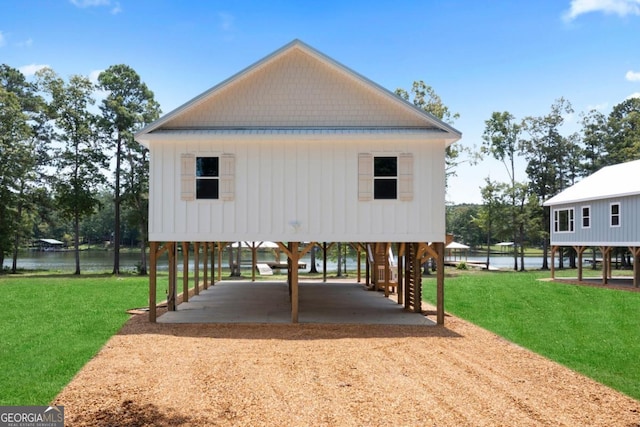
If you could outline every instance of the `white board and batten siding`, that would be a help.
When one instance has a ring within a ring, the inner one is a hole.
[[[327,136],[301,141],[299,134],[295,138],[237,138],[221,141],[203,139],[176,143],[153,142],[151,146],[150,236],[151,241],[229,241],[246,240],[313,241],[442,241],[445,229],[444,220],[444,141],[425,141],[414,137],[383,139],[379,138]],[[224,196],[222,189],[218,200],[199,200],[184,195],[194,191],[193,182],[185,179],[184,174],[193,175],[193,170],[184,170],[193,156],[202,157],[217,156],[233,159],[233,194]],[[362,174],[363,162],[372,162],[373,156],[398,156],[398,200],[375,200],[363,191],[363,179],[372,184],[371,174],[367,179]]]
[[[151,241],[267,241],[442,242],[445,238],[445,148],[462,137],[457,130],[300,41],[296,40],[207,91],[140,131],[135,138],[150,150],[150,203],[149,236]],[[218,157],[220,164],[220,193],[218,200],[197,200],[194,194],[194,159],[198,157]],[[397,198],[393,200],[374,199],[371,194],[373,158],[397,157]]]

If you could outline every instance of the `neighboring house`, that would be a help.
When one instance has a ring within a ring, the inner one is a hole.
[[[445,149],[461,137],[460,132],[300,41],[294,41],[164,116],[135,135],[137,140],[150,150],[149,238],[153,257],[161,242],[205,242],[276,241],[294,263],[311,248],[308,244],[301,247],[298,242],[416,243],[408,252],[420,258],[437,257],[445,238]],[[292,320],[297,322],[297,270],[292,269],[290,283],[292,290]]]
[[[640,252],[640,159],[616,165],[605,167],[546,201],[543,206],[550,206],[550,222],[552,252],[552,278],[554,274],[554,257],[559,247],[573,247],[578,255],[578,280],[582,281],[582,254],[588,247],[595,247],[599,249],[603,258],[603,283],[606,284],[611,275],[611,250],[616,247],[625,247],[633,254],[634,286],[638,287],[640,271],[638,264]]]
[[[43,238],[36,240],[35,245],[42,251],[53,251],[62,250],[64,247],[64,242],[55,239],[47,238]]]

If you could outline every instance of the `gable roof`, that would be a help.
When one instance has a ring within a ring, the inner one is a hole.
[[[596,172],[556,195],[545,202],[543,206],[549,206],[625,196],[640,194],[640,159],[606,167],[604,167]]]
[[[136,140],[145,145],[157,135],[193,133],[203,134],[214,133],[239,134],[267,132],[322,133],[377,132],[396,129],[413,133],[420,132],[426,136],[444,139],[448,145],[460,139],[461,133],[450,125],[425,112],[386,89],[298,40],[295,40],[196,97],[144,128],[135,135]]]

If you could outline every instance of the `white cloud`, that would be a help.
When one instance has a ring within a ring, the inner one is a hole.
[[[6,43],[4,36],[1,30],[0,33],[0,47],[4,46]]]
[[[640,98],[640,92],[635,92],[637,93],[634,93],[628,96],[626,99],[636,98]]]
[[[33,39],[29,38],[21,42],[17,42],[16,45],[18,47],[31,47],[33,43]]]
[[[98,79],[99,75],[105,70],[94,70],[89,73],[88,77],[90,81],[94,84],[98,85]],[[109,94],[109,91],[103,90],[95,90],[94,95],[97,101],[99,102],[106,98]]]
[[[98,7],[110,7],[110,13],[114,15],[122,12],[122,8],[120,2],[114,2],[111,0],[69,0],[72,4],[79,8]]]
[[[220,28],[224,31],[228,31],[232,29],[233,28],[234,20],[235,20],[234,16],[228,13],[222,12],[218,12],[218,16],[220,20]]]
[[[608,102],[604,102],[604,103],[592,105],[588,105],[586,111],[590,111],[594,110],[599,111],[604,111],[608,109],[609,105],[609,103]]]
[[[640,72],[636,72],[629,70],[625,75],[626,80],[631,81],[640,81]]]
[[[563,14],[563,19],[568,22],[573,20],[583,14],[593,12],[601,12],[607,14],[616,14],[620,16],[633,15],[640,15],[640,0],[571,0],[570,9]]]
[[[119,2],[116,2],[111,10],[111,14],[115,15],[121,12],[122,12],[122,8]]]
[[[110,5],[110,0],[70,0],[71,3],[78,7],[82,8],[100,6],[106,6]]]
[[[105,70],[99,69],[101,70],[94,70],[89,73],[88,77],[91,82],[95,84],[96,83],[98,82],[98,76]]]
[[[29,64],[31,65],[26,65],[18,68],[26,77],[35,75],[36,72],[44,68],[50,67],[48,66],[50,65],[40,64]]]

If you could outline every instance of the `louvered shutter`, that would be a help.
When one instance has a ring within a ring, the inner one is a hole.
[[[371,201],[373,198],[373,156],[369,153],[358,153],[358,201]]]
[[[414,183],[413,170],[413,154],[409,153],[401,153],[398,157],[398,199],[402,201],[409,201],[413,200],[413,187]]]
[[[181,155],[181,200],[186,201],[190,201],[195,200],[196,158],[194,153],[185,153]]]
[[[221,200],[228,201],[233,201],[235,196],[235,156],[232,154],[223,154],[220,158],[220,190],[219,195]]]

